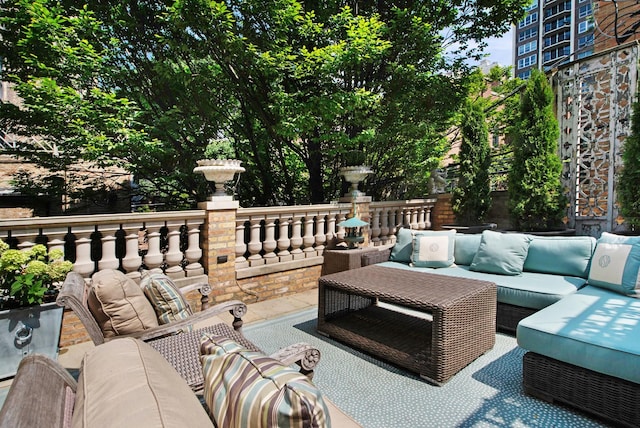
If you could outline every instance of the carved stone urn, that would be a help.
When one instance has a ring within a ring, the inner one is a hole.
[[[358,165],[356,166],[348,166],[340,168],[340,174],[344,176],[345,180],[351,184],[351,189],[350,196],[356,197],[362,195],[358,188],[359,183],[363,181],[369,174],[374,173],[370,166],[364,165]]]
[[[241,161],[233,159],[205,159],[196,161],[198,166],[193,169],[194,173],[202,173],[208,181],[215,183],[215,192],[213,197],[222,197],[227,196],[225,190],[225,183],[233,180],[236,173],[241,173],[245,171],[245,168],[241,166]]]

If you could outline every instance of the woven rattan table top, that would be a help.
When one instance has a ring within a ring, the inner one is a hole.
[[[458,301],[487,288],[496,288],[495,284],[491,282],[422,272],[376,265],[364,267],[323,276],[319,279],[323,285],[343,290],[358,295],[377,298],[381,300],[410,307],[427,310],[440,309],[455,305]]]

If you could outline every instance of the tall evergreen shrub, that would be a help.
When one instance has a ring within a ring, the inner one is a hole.
[[[484,112],[479,104],[469,102],[465,107],[463,120],[461,128],[462,139],[459,156],[460,174],[458,182],[452,193],[452,206],[458,225],[476,225],[483,222],[484,218],[491,206],[491,195],[489,171],[491,163],[490,155],[491,151],[488,140],[488,129]]]
[[[623,168],[619,176],[617,184],[617,195],[620,206],[620,212],[631,228],[637,230],[640,225],[640,103],[638,100],[639,92],[632,107],[631,132],[625,141],[622,154]]]
[[[509,207],[516,229],[526,231],[537,231],[557,229],[565,226],[562,222],[566,209],[566,199],[562,193],[561,176],[562,165],[558,154],[559,126],[553,108],[554,93],[546,77],[541,71],[533,70],[524,92],[521,96],[519,115],[516,125],[512,128],[513,138],[512,143],[514,152],[513,163],[509,175]]]

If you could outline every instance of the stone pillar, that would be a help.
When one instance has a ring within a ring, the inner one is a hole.
[[[203,244],[204,260],[212,292],[211,296],[215,303],[231,299],[229,288],[236,286],[235,268],[236,248],[236,218],[239,202],[222,197],[223,200],[211,200],[199,203],[198,208],[206,210],[204,229],[205,236]]]

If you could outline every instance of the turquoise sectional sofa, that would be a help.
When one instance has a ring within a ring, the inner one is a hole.
[[[564,237],[546,237],[485,231],[482,235],[446,234],[434,231],[420,232],[400,230],[395,246],[387,252],[368,253],[363,256],[363,265],[379,262],[391,268],[424,270],[431,273],[487,280],[497,283],[497,328],[515,332],[519,346],[527,351],[523,359],[523,386],[526,392],[541,399],[567,404],[620,426],[640,427],[640,238],[603,233],[599,239],[584,236]]]
[[[514,333],[519,321],[541,309],[552,304],[584,287],[587,281],[591,257],[596,246],[596,239],[588,236],[554,237],[543,237],[519,234],[504,234],[487,230],[482,234],[461,234],[448,232],[444,233],[453,239],[451,263],[415,263],[414,242],[417,236],[438,236],[444,232],[413,232],[408,229],[400,229],[397,235],[397,242],[390,250],[363,254],[362,265],[381,263],[387,267],[416,270],[445,275],[463,277],[494,282],[497,286],[497,329]],[[474,259],[482,243],[488,251],[487,255],[489,260],[481,264],[474,264]],[[513,241],[522,244],[516,248],[508,247]]]

